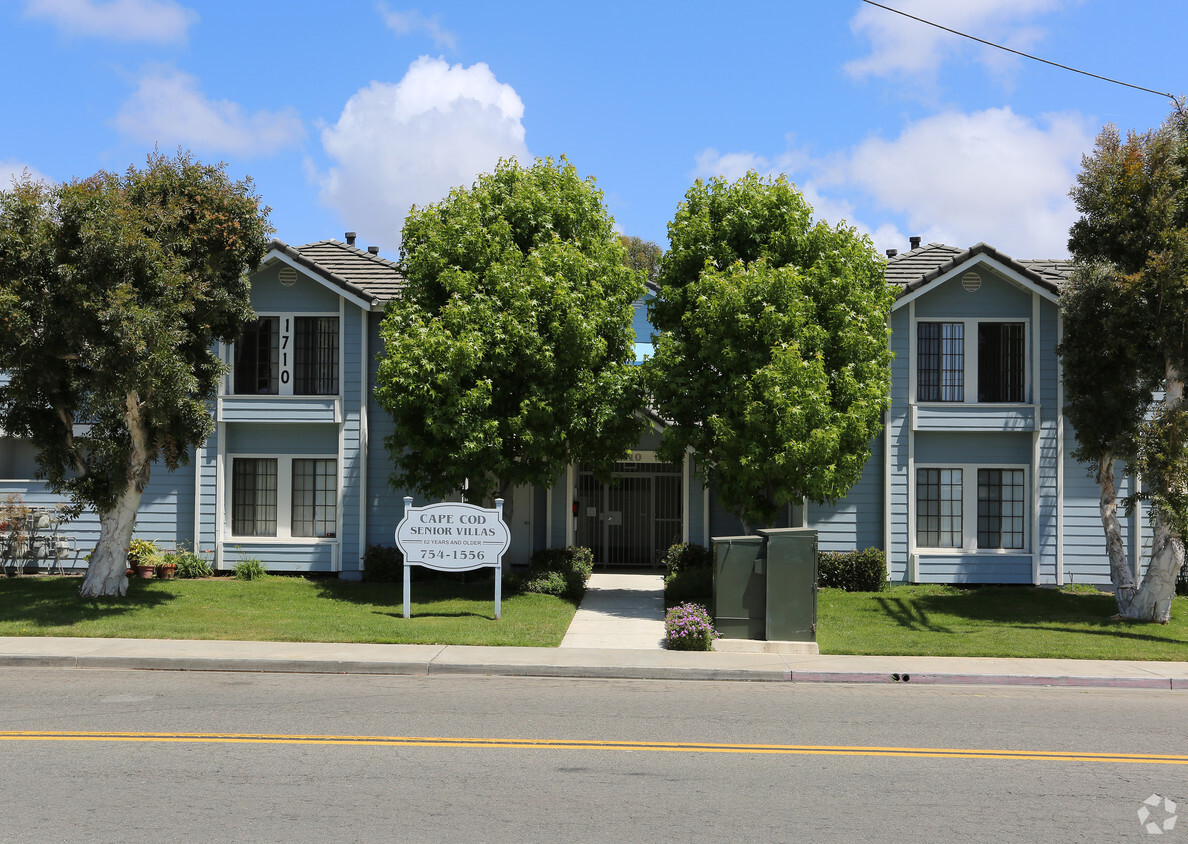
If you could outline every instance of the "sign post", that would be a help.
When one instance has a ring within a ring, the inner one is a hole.
[[[511,545],[510,529],[502,519],[503,499],[496,499],[494,510],[471,504],[444,502],[418,507],[412,507],[412,497],[406,496],[404,500],[404,515],[396,530],[395,540],[404,557],[403,580],[403,618],[410,618],[410,572],[412,564],[442,571],[465,571],[488,567],[495,568],[495,619],[501,619],[502,557]]]

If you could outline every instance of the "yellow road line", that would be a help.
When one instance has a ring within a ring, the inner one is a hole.
[[[1148,764],[1188,765],[1188,755],[1170,755],[1032,750],[862,746],[795,745],[621,741],[615,740],[566,740],[444,737],[360,736],[215,733],[40,731],[0,731],[0,741],[59,741],[179,743],[230,743],[380,746],[527,749],[607,750],[661,752],[863,756],[1081,762],[1108,762]]]

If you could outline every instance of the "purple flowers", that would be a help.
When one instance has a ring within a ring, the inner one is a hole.
[[[682,603],[668,610],[665,620],[665,645],[668,650],[692,650],[707,651],[712,649],[713,640],[719,636],[706,609],[701,605],[693,603]]]

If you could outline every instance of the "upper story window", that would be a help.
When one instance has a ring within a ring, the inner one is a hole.
[[[1026,325],[1020,322],[996,322],[968,320],[949,322],[917,322],[917,402],[966,402],[971,395],[980,403],[1017,403],[1026,401]],[[966,338],[976,334],[977,348],[968,350]]]
[[[339,320],[337,316],[263,316],[247,326],[235,346],[234,389],[236,394],[279,395],[337,395],[339,390]]]

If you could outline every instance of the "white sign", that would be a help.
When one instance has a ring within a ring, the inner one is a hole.
[[[417,565],[444,571],[464,571],[487,567],[496,568],[495,618],[501,615],[501,571],[502,557],[510,547],[511,539],[510,529],[502,517],[503,499],[496,499],[496,508],[489,509],[466,503],[442,502],[419,507],[411,507],[412,497],[404,497],[404,515],[395,532],[395,540],[404,557],[404,618],[410,617],[410,566]]]

